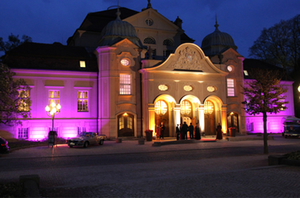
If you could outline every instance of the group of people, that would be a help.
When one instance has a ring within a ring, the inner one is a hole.
[[[182,140],[188,139],[187,134],[188,131],[190,135],[190,139],[194,139],[199,140],[201,139],[201,131],[199,126],[198,123],[197,123],[195,127],[194,127],[191,122],[189,126],[188,126],[185,121],[184,124],[178,125],[180,124],[177,124],[176,129],[177,140],[181,139]],[[194,134],[195,131],[195,136]]]
[[[198,122],[195,127],[190,123],[189,127],[185,121],[183,124],[177,124],[176,129],[176,134],[177,140],[183,140],[188,139],[187,133],[189,132],[189,135],[190,139],[194,139],[199,140],[201,139],[201,130],[198,124]],[[159,139],[164,139],[164,137],[165,127],[163,122],[162,121],[160,126],[157,126],[156,132]],[[217,126],[216,131],[216,139],[222,139],[223,137],[222,132],[222,128],[220,124],[220,122]]]

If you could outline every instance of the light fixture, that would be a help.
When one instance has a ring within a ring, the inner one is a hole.
[[[49,105],[51,106],[47,105],[45,108],[46,111],[48,116],[52,117],[52,132],[54,129],[54,119],[55,115],[56,115],[60,112],[61,106],[60,104],[55,104],[57,103],[53,102]]]

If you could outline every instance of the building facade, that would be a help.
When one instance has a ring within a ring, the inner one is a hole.
[[[229,127],[235,127],[239,134],[262,132],[260,125],[262,118],[245,114],[243,102],[242,87],[245,81],[244,57],[238,53],[232,37],[228,34],[220,31],[216,22],[215,31],[204,38],[201,47],[193,44],[194,40],[188,37],[182,28],[182,21],[178,16],[174,23],[153,9],[149,0],[147,7],[138,12],[125,8],[112,9],[88,14],[81,25],[68,40],[68,46],[57,44],[26,43],[8,52],[3,58],[3,63],[7,65],[16,73],[15,78],[23,78],[31,88],[30,95],[32,102],[31,118],[22,121],[23,126],[1,126],[1,134],[13,138],[37,140],[47,138],[49,132],[52,128],[52,118],[48,116],[44,108],[52,102],[59,103],[61,108],[54,120],[54,130],[58,131],[58,136],[66,138],[73,137],[82,131],[91,131],[106,135],[110,138],[123,137],[138,137],[145,136],[145,130],[152,130],[155,136],[160,123],[165,123],[165,136],[175,136],[175,126],[184,122],[198,124],[203,132],[209,135],[215,135],[217,123],[221,124],[223,133],[227,132]],[[281,81],[289,89],[286,100],[290,102],[287,110],[275,115],[268,115],[275,118],[269,122],[269,132],[280,133],[283,129],[282,120],[288,116],[294,116],[293,106],[292,81]]]

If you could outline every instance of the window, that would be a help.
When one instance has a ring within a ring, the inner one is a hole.
[[[28,139],[28,128],[18,128],[18,139]]]
[[[227,81],[227,96],[235,96],[235,92],[234,79],[232,79],[228,78]]]
[[[164,101],[160,100],[156,102],[155,105],[155,113],[159,115],[163,115],[166,114],[168,108],[166,103]]]
[[[60,94],[59,91],[49,91],[49,96],[47,97],[49,97],[48,101],[49,105],[53,102],[56,104],[60,104],[59,103]]]
[[[78,91],[77,94],[77,108],[78,112],[88,112],[88,91]]]
[[[144,44],[156,44],[156,42],[154,38],[148,37],[144,39]]]
[[[119,118],[119,130],[123,129],[124,127],[124,116],[120,117]]]
[[[130,117],[128,117],[127,120],[127,128],[129,129],[133,129],[133,125],[132,127],[133,123],[133,119]]]
[[[167,39],[163,41],[163,45],[168,46],[173,46],[174,45],[172,40],[168,39]]]
[[[80,134],[82,132],[86,132],[86,127],[78,127],[78,134]]]
[[[86,66],[86,65],[85,61],[80,61],[80,66],[81,68],[85,68]]]
[[[22,90],[18,90],[18,110],[21,111],[30,111],[30,98],[29,100],[30,95],[30,91],[28,90],[24,90],[20,89]]]
[[[123,95],[127,95],[131,94],[131,75],[129,74],[120,74],[120,87],[119,94]]]
[[[186,100],[183,100],[181,104],[180,114],[181,113],[183,115],[188,115],[190,114],[192,110],[192,106],[190,102]]]

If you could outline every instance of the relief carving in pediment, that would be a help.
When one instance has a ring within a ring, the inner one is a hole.
[[[202,70],[202,66],[200,64],[200,56],[198,52],[197,54],[197,51],[188,47],[185,48],[179,51],[179,56],[177,61],[174,66],[174,69],[194,70]]]

